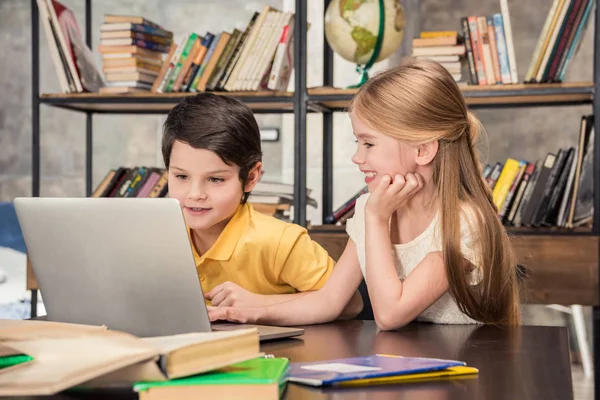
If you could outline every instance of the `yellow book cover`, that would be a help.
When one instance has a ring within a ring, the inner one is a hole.
[[[386,384],[403,383],[457,378],[469,377],[473,377],[479,373],[477,368],[466,366],[455,366],[442,370],[420,373],[383,377],[375,378],[361,379],[350,381],[340,382],[337,386],[345,387]]]
[[[420,32],[420,38],[430,38],[449,37],[457,37],[458,33],[457,31],[422,31],[424,32]]]
[[[520,168],[520,163],[516,159],[508,158],[505,164],[494,188],[492,194],[494,203],[499,211],[501,208],[503,203],[506,198],[512,184],[515,178],[518,173]]]

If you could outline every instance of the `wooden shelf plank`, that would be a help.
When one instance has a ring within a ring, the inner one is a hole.
[[[565,304],[598,305],[598,285],[599,281],[598,270],[600,238],[593,235],[588,231],[572,232],[568,235],[564,234],[542,234],[541,230],[537,233],[531,232],[523,234],[511,234],[511,240],[518,262],[526,267],[529,276],[525,279],[524,286],[525,290],[523,301],[530,304]],[[336,261],[340,257],[346,245],[348,237],[341,226],[313,226],[308,230],[311,238],[322,245]]]
[[[591,82],[576,82],[557,84],[530,84],[479,86],[462,86],[461,89],[469,106],[476,107],[515,106],[536,106],[564,104],[584,104],[591,103],[593,96],[593,86]],[[78,94],[43,94],[40,98],[41,103],[69,109],[102,113],[166,113],[179,101],[191,93],[174,93],[158,94],[136,93],[124,95],[113,95],[93,93],[80,93]],[[237,98],[249,105],[255,112],[293,112],[293,92],[279,92],[261,91],[259,92],[216,92],[216,94]],[[328,87],[308,88],[308,95],[311,106],[309,110],[317,112],[324,110],[342,111],[346,109],[351,99],[356,93],[358,89],[343,89]]]
[[[166,113],[183,98],[194,94],[188,93],[173,93],[159,94],[135,93],[124,95],[101,94],[95,93],[57,94],[52,93],[40,95],[40,103],[80,111],[88,111],[102,113]],[[274,92],[264,91],[262,92],[245,92],[215,93],[221,95],[239,99],[247,104],[252,109],[257,112],[271,111],[276,112],[293,112],[293,92]]]
[[[563,104],[582,104],[591,103],[593,98],[593,82],[575,82],[573,83],[536,84],[497,85],[481,86],[460,86],[461,90],[468,105],[474,107],[514,106],[537,106]],[[352,97],[359,89],[341,89],[329,87],[320,87],[308,89],[309,100],[332,110],[342,110],[346,109]]]

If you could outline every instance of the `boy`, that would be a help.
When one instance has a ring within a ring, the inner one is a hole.
[[[251,110],[242,102],[225,96],[204,93],[185,98],[170,111],[163,127],[162,152],[168,175],[169,196],[178,200],[181,205],[188,230],[199,277],[206,299],[216,306],[254,307],[286,301],[322,287],[330,275],[335,263],[323,248],[310,239],[305,229],[256,212],[246,201],[261,174],[262,156],[259,129]],[[362,300],[358,291],[342,312],[341,317],[352,318],[362,309]]]

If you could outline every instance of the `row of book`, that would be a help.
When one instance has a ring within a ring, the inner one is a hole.
[[[464,38],[469,76],[469,82],[473,85],[515,84],[519,82],[512,33],[508,8],[505,0],[501,2],[502,12],[487,16],[469,16],[461,18],[461,27]]]
[[[104,22],[100,27],[100,44],[98,49],[102,56],[102,69],[106,78],[107,86],[100,89],[100,93],[126,93],[150,90],[154,81],[157,77],[164,62],[164,56],[169,50],[172,44],[173,35],[171,31],[166,30],[157,24],[143,17],[137,16],[115,15],[104,15]]]
[[[462,67],[465,54],[464,38],[455,31],[424,31],[419,33],[419,37],[412,40],[412,56],[416,58],[423,58],[432,60],[439,63],[451,73],[456,82],[462,81]]]
[[[152,92],[157,93],[180,92],[231,91],[286,90],[289,82],[293,65],[293,39],[294,19],[292,13],[279,11],[266,5],[261,12],[255,12],[243,32],[237,29],[230,32],[212,33],[208,32],[203,36],[193,32],[187,35],[176,45],[172,45],[168,55],[152,87]]]
[[[593,218],[593,174],[594,118],[592,114],[581,118],[578,146],[560,149],[555,153],[548,153],[543,160],[531,162],[509,158],[504,162],[485,165],[483,169],[483,177],[492,191],[493,199],[499,213],[499,217],[505,226],[524,227],[549,227],[574,228],[580,226],[590,226]],[[360,196],[368,191],[365,187],[326,217],[324,224],[343,224],[354,215],[355,202]]]
[[[499,211],[499,216],[505,225],[533,227],[554,226],[565,228],[573,228],[579,226],[591,226],[593,215],[593,156],[594,140],[593,115],[588,115],[581,118],[579,141],[576,147],[561,148],[555,153],[548,153],[543,160],[539,160],[535,163],[509,158],[506,162],[493,165],[486,165],[482,174],[492,189],[494,203]]]
[[[525,77],[525,83],[548,82],[562,82],[566,69],[579,47],[588,24],[593,6],[595,0],[554,0],[551,6],[537,43],[529,68]]]
[[[142,167],[120,167],[116,169],[111,169],[105,176],[93,192],[91,197],[147,197],[152,198],[165,197],[168,192],[168,173],[165,169],[140,166]]]
[[[74,93],[87,91],[96,92],[105,85],[102,75],[97,68],[93,53],[83,40],[73,11],[61,3],[55,0],[37,0],[37,7],[40,19],[49,47],[50,52],[62,92],[67,93]]]
[[[159,198],[168,196],[168,173],[166,169],[141,166],[134,167],[120,167],[109,171],[92,193],[91,197],[115,197]],[[289,221],[289,214],[294,198],[294,186],[289,184],[259,180],[249,197],[248,201],[259,212]],[[314,207],[318,206],[316,200],[310,197],[311,189],[306,190],[307,204]]]

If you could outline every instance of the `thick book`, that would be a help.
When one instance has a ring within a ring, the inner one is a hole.
[[[32,360],[4,368],[0,374],[0,396],[50,395],[73,387],[101,387],[109,385],[129,385],[141,381],[164,381],[207,372],[261,356],[257,330],[253,328],[222,332],[192,333],[160,337],[140,338],[126,333],[108,330],[104,327],[41,321],[26,321],[0,320],[0,340],[2,344],[2,355],[28,355]]]
[[[372,355],[360,357],[330,360],[315,362],[293,363],[291,365],[288,381],[313,386],[320,386],[337,384],[348,381],[412,374],[443,370],[451,367],[466,366],[466,362],[429,358],[407,357],[392,355]]]
[[[199,399],[203,398],[210,399],[278,399],[286,387],[286,379],[289,369],[289,360],[285,358],[257,358],[246,361],[205,374],[162,382],[142,382],[134,384],[134,391],[138,392],[140,400],[149,400],[170,398],[177,399]]]

